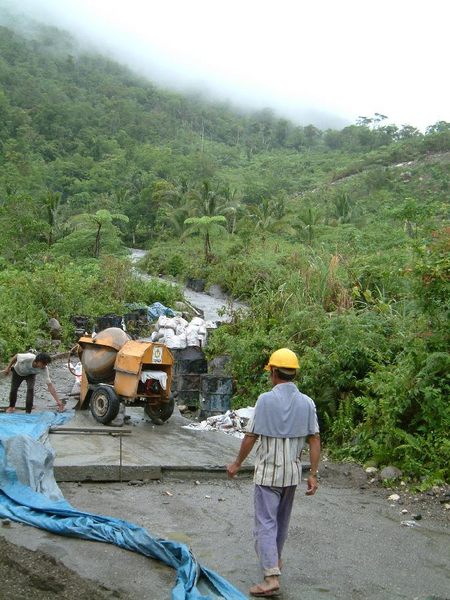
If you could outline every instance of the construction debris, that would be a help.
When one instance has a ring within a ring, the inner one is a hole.
[[[217,415],[209,417],[205,420],[198,423],[191,423],[188,425],[183,426],[183,428],[203,431],[219,431],[239,438],[243,438],[249,421],[252,417],[254,412],[254,407],[248,407],[233,411],[229,410],[224,414]]]

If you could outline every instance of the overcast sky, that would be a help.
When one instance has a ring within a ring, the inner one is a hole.
[[[15,3],[23,12],[68,29],[96,43],[98,47],[156,81],[165,84],[206,88],[218,97],[256,108],[270,107],[303,123],[314,121],[320,126],[339,125],[355,121],[359,115],[370,116],[377,112],[386,115],[398,125],[407,123],[423,129],[439,120],[450,120],[448,51],[450,4],[447,0],[94,0],[22,0]],[[323,122],[322,113],[334,116],[334,121]]]

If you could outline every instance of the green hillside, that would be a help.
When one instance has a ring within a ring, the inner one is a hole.
[[[228,105],[164,90],[104,57],[87,53],[64,31],[28,23],[28,36],[17,33],[17,27],[0,27],[0,281],[1,305],[0,346],[3,362],[13,353],[35,343],[50,315],[60,318],[70,344],[70,315],[123,311],[128,302],[173,302],[179,292],[165,285],[140,283],[133,278],[125,251],[131,245],[148,249],[145,270],[178,278],[200,277],[250,304],[250,315],[240,314],[210,337],[209,355],[230,353],[237,385],[236,406],[251,404],[268,383],[261,369],[269,353],[277,347],[288,346],[298,352],[302,364],[298,383],[318,404],[324,438],[333,456],[399,466],[411,477],[427,477],[425,483],[447,478],[450,461],[448,318],[449,223],[448,216],[450,125],[440,121],[421,133],[411,126],[386,125],[386,117],[377,113],[339,131],[294,124],[271,111],[245,112]]]

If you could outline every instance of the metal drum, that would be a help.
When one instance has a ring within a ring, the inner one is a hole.
[[[233,394],[233,378],[226,376],[202,375],[200,383],[200,413],[203,418],[217,414],[222,414],[231,409],[231,401]]]
[[[114,367],[118,350],[131,338],[121,329],[112,327],[101,331],[94,339],[94,343],[85,346],[82,351],[81,360],[83,368],[90,383],[94,383],[107,382],[114,378]]]
[[[208,367],[208,363],[202,350],[197,347],[189,347],[185,349],[171,350],[175,360],[173,372],[173,394],[178,405],[185,405],[192,410],[197,409],[199,405],[200,387],[200,379],[203,373],[207,373]]]

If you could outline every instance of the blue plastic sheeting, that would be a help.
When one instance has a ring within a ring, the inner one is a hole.
[[[163,315],[169,317],[174,317],[175,315],[174,311],[170,308],[166,307],[160,302],[155,302],[147,308],[148,315],[148,319],[151,321],[158,319],[159,316]]]
[[[245,596],[218,574],[198,564],[186,545],[176,542],[152,537],[147,530],[134,524],[115,518],[78,511],[65,500],[51,500],[43,494],[37,492],[19,482],[15,470],[8,465],[3,442],[15,435],[27,435],[35,439],[42,437],[51,426],[61,425],[71,418],[72,414],[57,414],[47,412],[39,414],[27,415],[10,414],[0,415],[0,518],[6,518],[47,530],[56,534],[115,544],[122,548],[140,553],[148,557],[159,560],[176,569],[176,582],[172,592],[172,600],[202,600],[220,598],[227,600],[245,600]],[[205,597],[197,588],[197,583],[211,591]]]

